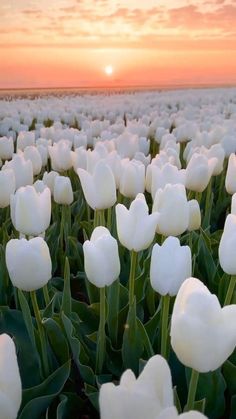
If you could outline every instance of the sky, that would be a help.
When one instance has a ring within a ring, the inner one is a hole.
[[[88,0],[0,0],[0,88],[114,86],[147,85],[159,86],[181,84],[187,85],[210,84],[236,84],[236,0]],[[113,67],[113,73],[108,76],[104,70],[109,65]]]

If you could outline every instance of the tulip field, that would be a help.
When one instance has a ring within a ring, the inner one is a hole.
[[[236,88],[189,90],[70,94],[36,97],[7,97],[0,99],[0,419],[176,419],[236,419]]]

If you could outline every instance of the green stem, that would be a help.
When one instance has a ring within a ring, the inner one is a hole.
[[[134,293],[135,285],[135,277],[137,261],[138,253],[133,250],[131,252],[131,263],[130,267],[129,284],[129,306],[131,307],[132,304],[134,299],[135,291]]]
[[[48,290],[47,283],[43,288],[43,293],[46,306],[48,306],[50,302],[50,298]]]
[[[206,193],[205,208],[204,226],[206,228],[207,228],[210,222],[211,210],[211,202],[212,184],[212,178],[211,178],[208,184]]]
[[[105,224],[105,211],[103,210],[99,210],[99,225],[101,226],[105,226],[106,222]]]
[[[97,373],[101,373],[102,371],[103,366],[105,357],[106,349],[106,337],[105,333],[106,315],[106,300],[105,287],[101,287],[103,288],[100,288],[100,320],[98,334],[97,354],[96,355],[96,369]]]
[[[47,357],[46,338],[43,326],[39,308],[38,306],[36,292],[31,290],[30,294],[34,312],[35,317],[38,329],[40,339],[41,349],[42,358],[43,366],[45,376],[46,378],[49,374],[49,366]]]
[[[167,347],[168,331],[168,327],[169,309],[170,301],[170,297],[168,294],[164,296],[162,296],[162,311],[161,330],[161,355],[165,358],[167,358]]]
[[[199,372],[193,369],[192,369],[190,382],[189,387],[187,403],[186,407],[186,411],[189,411],[194,409],[195,396],[196,394],[197,387],[199,375]]]
[[[94,226],[93,224],[94,230],[98,225],[99,227],[99,210],[95,209],[94,212]]]
[[[196,192],[195,197],[195,198],[198,202],[200,207],[200,205],[202,196],[202,192]]]
[[[112,209],[111,207],[107,209],[107,227],[109,231],[111,231],[112,223]]]
[[[236,283],[236,276],[234,275],[232,276],[231,276],[229,285],[226,296],[224,304],[224,306],[229,305],[230,305],[233,295]]]

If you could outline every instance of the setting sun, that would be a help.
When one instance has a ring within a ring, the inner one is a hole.
[[[107,65],[105,68],[105,71],[106,75],[110,76],[111,75],[113,74],[113,67],[111,65]]]

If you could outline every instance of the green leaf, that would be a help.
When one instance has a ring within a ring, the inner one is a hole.
[[[58,323],[54,319],[50,318],[51,319],[43,319],[43,324],[49,339],[51,347],[53,351],[56,356],[59,363],[63,364],[68,361],[69,357],[69,348],[66,339],[62,330]]]
[[[21,411],[19,415],[19,419],[39,419],[41,415],[48,407],[55,398],[60,393],[64,386],[69,376],[70,370],[70,361],[69,361],[52,373],[44,382],[37,386],[23,391],[22,400]]]
[[[145,327],[141,321],[137,318],[137,322],[138,328],[140,332],[140,334],[142,341],[147,353],[148,358],[153,357],[151,356],[155,355],[155,354],[152,347],[151,343],[149,339],[149,337],[145,329]]]
[[[71,312],[71,298],[70,279],[70,267],[69,262],[67,257],[65,258],[64,277],[64,287],[62,297],[62,304],[61,311],[63,311],[64,312],[66,316],[70,316]]]
[[[137,325],[136,310],[136,303],[135,298],[133,304],[130,306],[124,332],[123,338],[122,351],[122,357],[125,369],[130,368],[137,374],[139,367],[139,360],[143,352],[143,344],[140,332]]]
[[[108,309],[107,318],[107,322],[109,335],[113,344],[113,345],[117,346],[118,324],[119,300],[120,294],[120,286],[119,279],[117,279],[112,285],[108,287],[107,292],[107,311]]]
[[[35,339],[34,329],[33,322],[29,306],[27,301],[23,293],[19,288],[18,291],[18,296],[22,313],[26,327],[31,343],[33,348],[36,353],[38,352]]]
[[[236,394],[236,367],[233,363],[228,360],[223,364],[223,369],[222,369],[224,377],[227,383],[227,386],[231,394]]]

